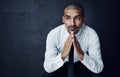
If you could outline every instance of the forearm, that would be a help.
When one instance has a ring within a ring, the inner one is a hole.
[[[90,70],[95,73],[100,73],[103,69],[104,66],[101,58],[97,59],[92,58],[86,54],[84,54],[84,57],[82,61],[81,62]]]
[[[51,57],[47,58],[46,56],[44,63],[44,67],[45,71],[49,73],[53,72],[58,69],[62,66],[63,66],[64,63],[61,57],[61,53],[55,57],[53,57],[49,58]]]
[[[77,51],[75,52],[77,52],[78,56],[80,59],[82,61],[84,57],[84,52],[81,50]]]

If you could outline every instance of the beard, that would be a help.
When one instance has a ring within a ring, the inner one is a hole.
[[[75,25],[70,25],[72,26],[68,26],[68,31],[75,31],[75,33],[78,29],[79,28]]]

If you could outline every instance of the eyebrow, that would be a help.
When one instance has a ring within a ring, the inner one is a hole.
[[[77,16],[83,17],[81,15],[77,15],[74,17],[79,17]],[[64,17],[67,17],[71,15],[69,15],[64,15]]]
[[[68,17],[70,15],[64,15],[64,17]]]
[[[83,17],[81,15],[77,15],[74,17],[79,17],[77,16]]]

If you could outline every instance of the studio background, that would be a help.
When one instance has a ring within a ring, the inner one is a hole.
[[[119,70],[119,53],[120,55],[119,46],[119,25],[119,16],[120,12],[119,11],[119,5],[117,0],[65,0],[0,0],[0,77],[42,77],[45,71],[44,70],[43,65],[46,41],[46,38],[49,31],[55,27],[63,23],[61,19],[63,14],[64,6],[69,2],[75,1],[79,2],[84,6],[85,10],[86,19],[85,23],[95,29],[98,34],[100,38],[102,54],[104,63],[104,69],[102,73],[103,77],[114,77],[119,76],[120,71]]]

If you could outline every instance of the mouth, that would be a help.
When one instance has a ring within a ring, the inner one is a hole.
[[[76,31],[77,29],[77,27],[71,26],[67,28],[70,30],[68,31]]]

